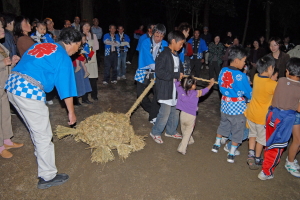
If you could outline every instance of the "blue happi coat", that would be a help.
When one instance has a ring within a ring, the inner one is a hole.
[[[155,64],[155,60],[153,58],[152,52],[153,48],[153,44],[152,37],[151,38],[145,39],[142,44],[141,47],[140,53],[139,55],[138,68],[135,75],[134,79],[139,82],[142,83],[144,83],[144,79],[146,74],[146,71],[150,69],[150,65],[153,64]],[[157,57],[159,53],[163,51],[164,47],[168,47],[168,43],[164,40],[162,40],[161,45],[158,51]]]
[[[74,68],[70,57],[64,48],[63,44],[53,43],[37,43],[29,48],[23,55],[22,58],[17,65],[13,68],[12,72],[18,72],[26,75],[31,77],[40,83],[43,87],[42,92],[51,92],[55,86],[61,99],[77,96],[76,83],[75,84]],[[42,88],[38,88],[38,89],[30,84],[24,85],[19,82],[24,80],[15,74],[11,74],[9,78],[6,83],[5,87],[7,91],[19,96],[22,96],[28,98],[32,98],[36,91],[40,92]],[[14,81],[18,79],[20,81]]]
[[[120,38],[118,34],[115,34],[114,38],[111,37],[110,33],[106,33],[103,37],[103,42],[107,41],[105,40],[111,41],[115,41],[120,44]],[[105,44],[105,47],[104,52],[105,56],[106,56],[110,55],[111,49],[111,45],[109,45]],[[116,47],[116,50],[118,54],[118,58],[120,55],[120,51],[119,47]]]
[[[206,43],[205,40],[204,40],[200,38],[199,37],[199,42],[197,46],[198,46],[197,59],[202,59],[203,57],[203,52],[209,51],[208,50],[208,48]],[[194,38],[190,38],[188,41],[188,44],[189,42],[192,46],[194,50]],[[194,55],[189,58],[193,59]]]
[[[252,89],[245,73],[243,73],[238,69],[234,67],[230,66],[228,67],[224,67],[221,71],[219,75],[218,82],[220,90],[223,96],[221,102],[221,112],[222,112],[229,115],[236,115],[243,114],[246,108],[246,101],[245,97],[250,100],[252,95]]]

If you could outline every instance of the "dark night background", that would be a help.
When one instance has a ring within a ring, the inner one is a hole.
[[[164,0],[120,0],[126,3],[121,4],[119,0],[94,0],[94,17],[98,18],[104,33],[108,32],[108,28],[109,24],[125,24],[125,31],[132,37],[133,30],[137,29],[140,24],[146,25],[150,22],[167,24],[165,12],[166,9],[163,3]],[[30,18],[31,20],[35,18],[42,19],[48,17],[52,18],[55,23],[55,28],[60,30],[63,26],[63,21],[68,18],[72,23],[75,16],[81,16],[80,9],[80,0],[32,0],[30,1],[20,0],[22,14]],[[210,32],[225,35],[226,30],[231,30],[236,37],[242,38],[246,19],[248,0],[234,0],[234,4],[236,12],[234,18],[227,15],[218,15],[210,12],[209,24]],[[265,12],[264,5],[258,0],[252,0],[251,4],[249,24],[246,41],[251,40],[259,35],[265,35]],[[282,37],[284,33],[284,29],[279,24],[280,18],[277,12],[280,7],[271,6],[271,32],[270,36],[278,36]],[[296,37],[300,27],[290,22],[293,16],[287,16],[286,21],[289,21],[289,26],[286,30],[285,33],[290,35],[292,39]],[[181,22],[187,22],[191,24],[192,19],[192,15],[186,11],[182,10],[178,16],[175,24],[176,26]],[[203,23],[203,8],[199,15],[199,22]],[[289,2],[300,2],[297,0],[285,0],[286,4]],[[121,14],[121,10],[125,11],[125,18],[124,20]],[[288,14],[289,12],[289,8],[285,9]],[[120,9],[121,5],[127,7]],[[294,19],[298,19],[296,15]]]

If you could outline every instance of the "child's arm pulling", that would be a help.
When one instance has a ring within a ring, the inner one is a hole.
[[[214,78],[212,78],[211,80],[210,78],[210,83],[209,84],[206,88],[199,90],[198,89],[198,93],[197,97],[199,97],[203,96],[208,93],[208,92],[214,84],[215,82]]]

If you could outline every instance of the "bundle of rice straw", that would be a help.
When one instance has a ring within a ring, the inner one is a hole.
[[[139,136],[135,135],[132,125],[130,123],[130,117],[133,111],[134,111],[145,96],[154,85],[154,80],[151,80],[151,83],[149,85],[136,101],[130,109],[126,114],[120,113],[105,112],[91,116],[87,118],[83,121],[77,125],[76,129],[66,127],[58,125],[56,129],[56,136],[60,139],[68,135],[73,135],[76,142],[81,141],[88,144],[92,150],[91,161],[98,163],[105,163],[114,160],[114,155],[112,152],[112,150],[116,149],[118,154],[121,159],[126,159],[132,151],[133,152],[138,151],[144,148],[145,144],[144,140],[145,136]]]

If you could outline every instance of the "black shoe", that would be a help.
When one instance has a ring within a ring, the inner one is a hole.
[[[227,157],[227,162],[232,163],[234,163],[234,160],[235,156],[230,154],[228,154]]]
[[[62,184],[66,182],[69,178],[70,177],[66,174],[57,174],[52,180],[46,181],[44,179],[39,177],[38,188],[39,189],[46,189],[53,186],[57,186]]]
[[[95,101],[99,101],[98,100],[97,96],[96,98],[91,98]]]
[[[11,115],[16,115],[16,112],[14,110],[10,110]]]
[[[82,106],[82,104],[78,102],[75,104],[73,105],[75,106]]]
[[[211,151],[215,153],[217,153],[220,147],[220,146],[214,144]]]
[[[83,100],[82,103],[89,104],[93,104],[93,102],[91,102],[88,100]]]

